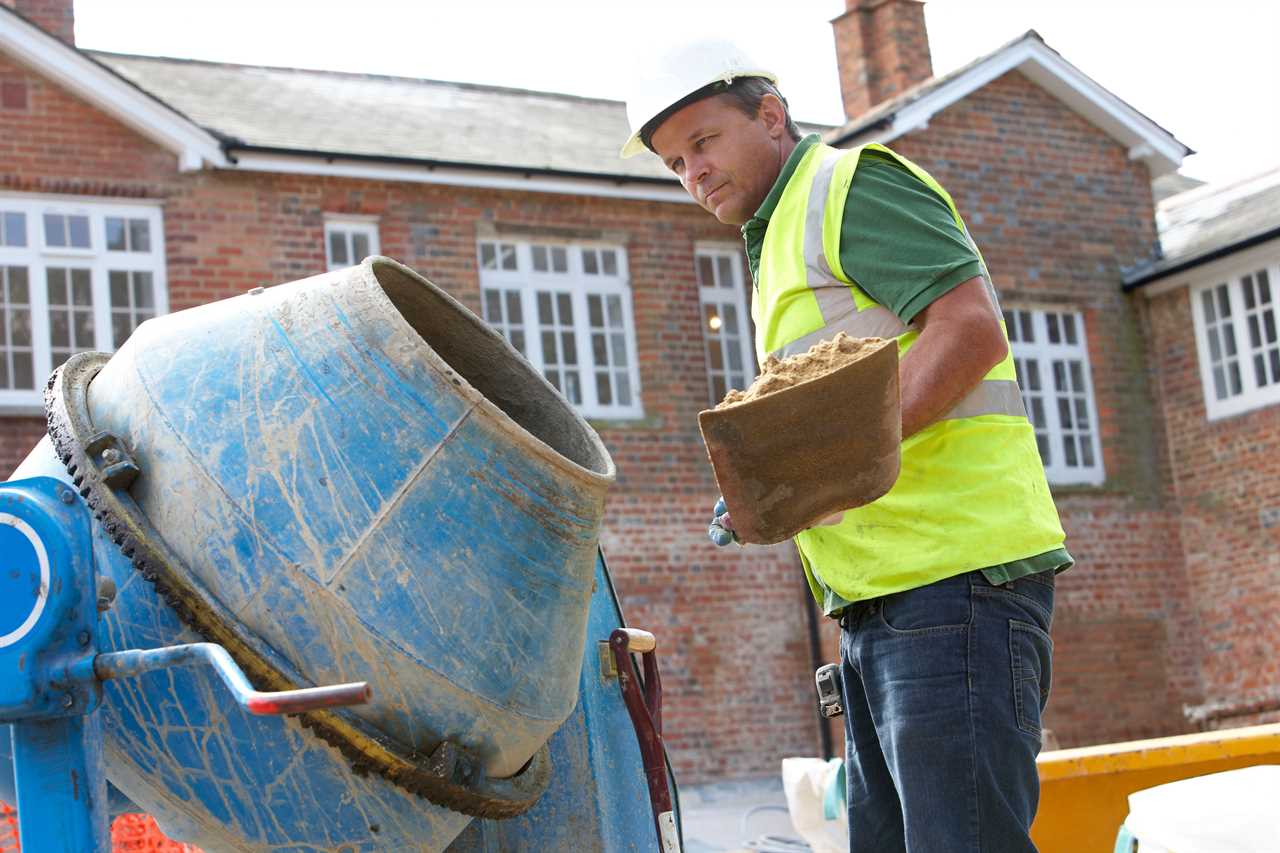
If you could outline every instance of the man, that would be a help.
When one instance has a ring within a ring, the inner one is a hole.
[[[697,203],[724,223],[741,225],[752,275],[757,357],[795,354],[842,330],[856,337],[894,337],[899,341],[903,439],[901,476],[887,495],[795,537],[811,590],[827,614],[840,619],[850,843],[852,853],[1034,852],[1028,831],[1039,799],[1035,759],[1041,744],[1040,719],[1049,690],[1054,576],[1072,564],[1022,402],[997,300],[985,266],[948,194],[925,171],[880,145],[840,152],[796,131],[773,75],[727,44],[704,42],[666,59],[627,102],[633,133],[623,157],[648,149],[661,158]],[[733,530],[730,517],[719,504],[710,534],[723,546]],[[846,411],[820,415],[858,417],[855,400]]]

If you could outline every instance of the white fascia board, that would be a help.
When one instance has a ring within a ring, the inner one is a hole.
[[[923,129],[934,115],[1011,70],[1018,70],[1076,112],[1128,148],[1131,159],[1142,159],[1147,163],[1153,178],[1177,170],[1186,154],[1186,148],[1172,136],[1085,75],[1039,41],[1028,38],[998,53],[918,100],[893,113],[891,126],[883,131],[869,130],[850,140],[853,145],[876,140],[888,142],[911,131]]]
[[[1169,292],[1188,286],[1208,283],[1215,279],[1219,283],[1237,275],[1242,275],[1262,267],[1274,264],[1280,256],[1280,237],[1224,256],[1153,280],[1137,289],[1148,299],[1153,299]]]
[[[332,162],[325,158],[271,154],[238,153],[230,170],[337,177],[546,193],[661,202],[692,203],[691,197],[673,181],[671,188],[645,183],[628,183],[623,179],[602,178],[598,180],[574,177],[559,178],[545,175],[522,176],[517,173],[506,173],[460,167],[447,167],[336,159]]]
[[[79,51],[12,14],[0,10],[0,49],[22,63],[177,155],[181,171],[199,170],[206,164],[217,166],[226,165],[226,160],[218,142],[211,134],[83,55]]]

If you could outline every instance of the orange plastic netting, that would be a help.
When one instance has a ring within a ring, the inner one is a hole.
[[[162,834],[150,816],[141,814],[126,814],[116,818],[111,828],[112,853],[201,853],[197,847],[172,841]],[[0,802],[0,853],[20,853],[16,810]]]

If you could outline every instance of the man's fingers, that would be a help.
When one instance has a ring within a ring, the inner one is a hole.
[[[714,544],[720,547],[724,547],[730,544],[735,540],[732,532],[723,528],[717,523],[713,522],[708,529],[708,536]]]

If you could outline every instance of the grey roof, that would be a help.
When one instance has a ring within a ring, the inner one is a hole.
[[[86,51],[88,55],[221,138],[230,151],[258,149],[303,153],[319,152],[390,161],[422,161],[504,169],[540,171],[674,183],[674,178],[655,157],[639,156],[624,161],[617,155],[629,132],[622,102],[484,85],[373,75],[241,65]]]
[[[1201,186],[1172,196],[1157,204],[1157,218],[1162,256],[1158,261],[1128,272],[1125,277],[1125,288],[1131,289],[1166,275],[1195,266],[1266,240],[1280,238],[1280,166],[1245,179],[1229,183]]]
[[[1175,172],[1158,177],[1152,181],[1153,199],[1158,203],[1170,197],[1203,185],[1206,182]]]
[[[1032,29],[985,55],[979,57],[941,77],[933,77],[919,83],[895,97],[876,105],[866,112],[852,118],[843,125],[826,132],[825,139],[828,143],[839,146],[845,141],[890,122],[898,112],[979,66],[1001,53],[1024,41],[1033,40],[1061,58],[1061,54],[1047,45],[1041,35]],[[1116,99],[1171,137],[1171,133],[1121,99]],[[1184,145],[1187,154],[1194,153]]]

